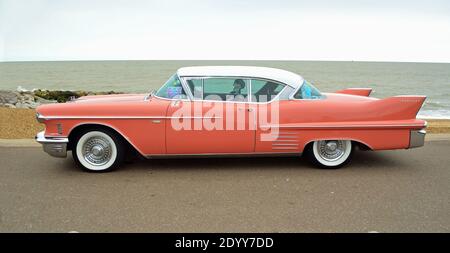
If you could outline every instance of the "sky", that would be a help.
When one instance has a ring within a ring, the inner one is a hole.
[[[332,1],[234,0],[211,1],[189,0],[146,0],[0,0],[0,61],[102,60],[300,60],[365,61],[434,62],[450,62],[450,0],[403,1],[384,0],[372,1],[366,0]]]

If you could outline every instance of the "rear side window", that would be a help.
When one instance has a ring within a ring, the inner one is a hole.
[[[281,91],[284,87],[284,85],[279,83],[264,80],[252,79],[251,81],[251,85],[252,101],[255,102],[266,102],[270,101],[276,97]]]
[[[304,81],[304,82],[299,90],[294,94],[294,98],[297,99],[318,99],[322,98],[322,94],[319,91],[319,90],[312,85],[306,81]]]

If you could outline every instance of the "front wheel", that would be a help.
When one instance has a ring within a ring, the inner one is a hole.
[[[102,130],[88,130],[79,134],[75,144],[75,147],[72,151],[72,155],[76,163],[87,172],[105,172],[113,170],[122,163],[124,156],[124,151],[123,144],[119,136],[113,132],[101,129]]]
[[[306,151],[311,162],[316,165],[322,168],[329,169],[336,169],[341,167],[348,163],[350,159],[353,149],[351,140],[321,140],[319,141],[315,141]]]

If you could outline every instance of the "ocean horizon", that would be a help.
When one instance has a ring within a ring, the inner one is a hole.
[[[0,62],[0,90],[13,90],[22,89],[29,90],[38,89],[61,90],[110,91],[144,93],[159,88],[178,68],[186,66],[217,65],[232,65],[274,67],[291,71],[297,73],[312,83],[323,92],[331,92],[346,88],[364,87],[373,89],[372,97],[385,98],[398,95],[426,95],[427,99],[419,113],[418,118],[450,119],[450,63],[389,62],[341,61],[260,61],[238,60],[112,60],[110,61],[34,61]]]

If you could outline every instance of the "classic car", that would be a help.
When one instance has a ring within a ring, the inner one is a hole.
[[[354,150],[377,150],[408,149],[424,145],[426,121],[415,118],[426,97],[418,95],[396,96],[383,99],[369,97],[371,88],[351,88],[329,93],[321,92],[298,74],[274,68],[239,66],[182,67],[158,90],[149,94],[124,94],[85,96],[66,103],[41,105],[36,110],[37,121],[45,124],[45,130],[37,134],[36,140],[43,145],[44,152],[56,157],[66,157],[69,150],[77,165],[86,171],[103,172],[117,168],[128,155],[134,153],[146,158],[240,156],[297,156],[304,154],[317,166],[323,168],[339,168],[348,162]]]

